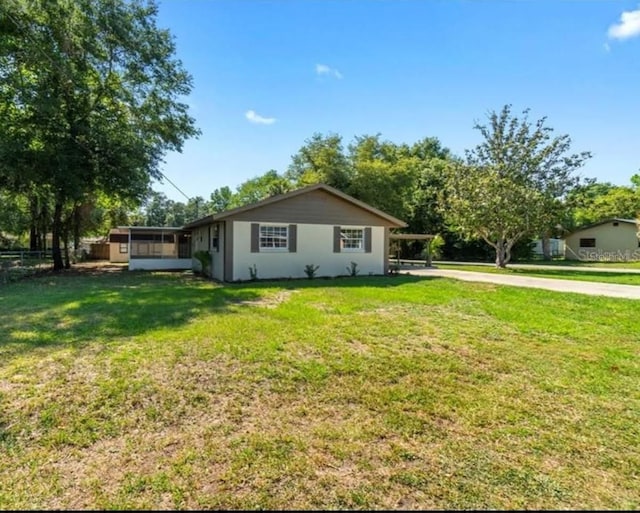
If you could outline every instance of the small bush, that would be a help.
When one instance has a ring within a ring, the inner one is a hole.
[[[349,266],[346,267],[349,276],[355,277],[360,272],[357,268],[358,264],[357,263],[352,261]]]
[[[211,253],[207,250],[200,250],[195,252],[193,256],[197,259],[201,266],[201,274],[208,275],[211,262]]]
[[[307,264],[304,269],[305,274],[306,274],[309,279],[313,279],[314,278],[319,267],[313,264]]]
[[[256,281],[258,277],[258,273],[257,268],[255,264],[253,264],[253,267],[250,267],[248,268],[250,276],[250,280],[252,281]]]

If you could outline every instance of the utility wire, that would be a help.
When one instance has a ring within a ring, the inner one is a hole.
[[[159,170],[160,175],[165,179],[179,192],[188,200],[190,200],[192,199],[188,196],[176,185],[163,173],[160,171]]]

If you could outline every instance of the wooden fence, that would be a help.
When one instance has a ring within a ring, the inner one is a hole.
[[[52,257],[51,251],[37,251],[16,250],[12,251],[0,251],[0,284],[10,282],[29,275],[35,274],[39,268],[46,267],[51,265]]]

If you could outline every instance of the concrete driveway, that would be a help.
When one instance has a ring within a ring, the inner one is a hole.
[[[490,283],[503,285],[544,289],[560,292],[567,292],[599,296],[640,300],[640,286],[561,279],[530,277],[455,270],[431,268],[418,268],[406,267],[401,270],[415,276],[434,276],[469,281]]]
[[[548,270],[562,270],[582,272],[600,272],[634,274],[640,274],[640,268],[624,268],[601,266],[595,267],[572,265],[529,264],[509,263],[507,267],[515,269]],[[432,264],[436,266],[440,264],[445,265],[478,266],[495,267],[495,263],[479,262],[442,261],[434,261]]]

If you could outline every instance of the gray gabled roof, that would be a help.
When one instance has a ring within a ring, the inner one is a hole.
[[[587,225],[586,225],[576,229],[567,235],[571,235],[587,229],[591,228],[605,224],[615,222],[619,222],[631,224],[636,225],[640,225],[640,220],[633,219],[617,218],[611,218],[603,220]]]
[[[348,195],[328,185],[319,183],[294,190],[284,194],[276,195],[254,203],[219,213],[209,215],[186,224],[183,228],[189,229],[208,224],[212,222],[219,221],[246,212],[317,190],[321,190],[338,197],[381,218],[386,220],[398,227],[407,227],[406,223],[386,213]]]

